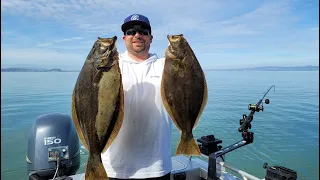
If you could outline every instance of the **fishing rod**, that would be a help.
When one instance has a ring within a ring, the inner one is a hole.
[[[251,129],[251,121],[253,120],[253,116],[255,112],[263,111],[264,109],[263,104],[263,100],[270,90],[274,87],[274,92],[275,90],[275,85],[272,85],[267,91],[261,99],[255,104],[250,104],[248,105],[248,109],[251,110],[249,116],[246,116],[246,114],[243,114],[242,119],[240,119],[240,126],[238,129],[239,132],[242,132],[242,137],[243,139],[231,145],[226,147],[219,150],[214,153],[215,158],[220,157],[221,157],[225,154],[241,147],[249,144],[253,142],[254,137],[254,133],[247,130],[250,129]],[[265,99],[265,103],[269,105],[270,101],[269,99]]]
[[[233,144],[223,148],[222,147],[217,145],[223,142],[222,141],[218,139],[215,138],[214,135],[204,136],[197,140],[201,143],[200,147],[201,153],[207,156],[209,156],[208,173],[208,180],[215,180],[217,175],[216,168],[217,158],[220,157],[224,160],[223,155],[224,155],[232,151],[241,147],[249,144],[253,142],[253,137],[254,133],[253,132],[249,132],[248,129],[251,129],[251,123],[253,119],[253,116],[255,112],[263,111],[264,109],[263,104],[263,100],[268,93],[273,87],[275,92],[275,85],[272,85],[258,102],[259,103],[253,104],[249,104],[247,109],[251,110],[251,111],[248,117],[246,114],[243,114],[242,119],[240,119],[240,126],[237,130],[242,133],[242,140],[239,141]],[[270,103],[270,99],[265,99],[265,103],[268,104]]]
[[[244,132],[247,131],[248,128],[251,129],[251,121],[253,120],[253,116],[255,112],[263,111],[264,109],[263,104],[263,100],[270,90],[274,87],[274,92],[275,90],[275,85],[272,85],[267,91],[264,95],[258,102],[259,103],[254,104],[250,104],[248,105],[248,109],[251,110],[251,111],[249,115],[250,116],[246,116],[246,114],[243,114],[243,119],[240,119],[240,123],[241,127],[238,128],[239,133],[240,132]],[[269,99],[265,99],[265,103],[268,104],[270,103],[270,101]],[[260,105],[261,103],[261,107]]]

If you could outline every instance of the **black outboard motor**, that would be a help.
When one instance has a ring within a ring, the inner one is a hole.
[[[29,180],[36,180],[51,179],[55,176],[70,176],[76,174],[76,173],[80,166],[80,150],[79,139],[71,117],[69,115],[58,113],[51,113],[42,115],[36,118],[32,128],[31,129],[28,140],[28,146],[27,153],[26,157]]]

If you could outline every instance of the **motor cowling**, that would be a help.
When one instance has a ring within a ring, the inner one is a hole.
[[[50,113],[48,114],[41,115],[36,118],[32,127],[29,134],[28,141],[27,155],[26,156],[28,174],[30,179],[48,179],[52,178],[56,172],[57,167],[57,163],[59,163],[58,176],[68,176],[76,174],[76,173],[80,166],[80,150],[79,139],[71,117],[69,115],[60,113]]]

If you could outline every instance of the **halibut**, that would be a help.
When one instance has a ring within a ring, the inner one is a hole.
[[[169,44],[165,52],[165,61],[161,84],[161,95],[164,106],[177,128],[181,133],[181,137],[178,146],[176,150],[176,154],[182,154],[190,156],[201,156],[200,150],[193,136],[193,130],[197,125],[200,119],[200,117],[207,103],[208,93],[205,75],[193,51],[181,33],[180,35],[169,35],[167,36]]]
[[[122,124],[124,113],[124,96],[121,73],[120,73],[118,52],[116,46],[117,37],[115,36],[112,38],[102,38],[98,37],[86,59],[76,82],[72,96],[72,117],[80,140],[89,153],[88,161],[85,172],[85,180],[107,180],[108,177],[101,160],[101,153],[105,152],[116,137]]]

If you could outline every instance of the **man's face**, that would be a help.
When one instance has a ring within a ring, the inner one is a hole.
[[[152,42],[152,40],[153,36],[151,35],[150,34],[149,30],[139,25],[135,25],[127,29],[124,36],[123,35],[123,39],[127,48],[128,52],[134,55],[140,55],[149,53],[150,45]]]

